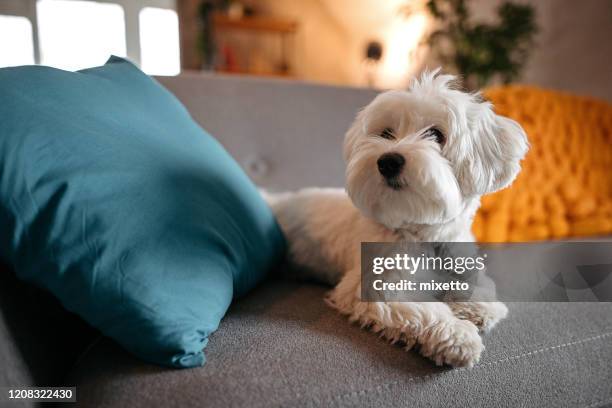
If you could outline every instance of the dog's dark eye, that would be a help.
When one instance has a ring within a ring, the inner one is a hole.
[[[446,143],[446,137],[442,132],[441,130],[435,127],[430,127],[426,132],[427,136],[435,138],[435,141],[442,146]]]
[[[379,133],[380,137],[387,139],[395,139],[394,133],[393,129],[389,128],[385,128]]]

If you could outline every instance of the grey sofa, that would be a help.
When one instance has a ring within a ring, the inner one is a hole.
[[[439,368],[417,354],[387,344],[379,338],[348,323],[322,303],[326,287],[272,278],[235,303],[206,347],[207,363],[202,369],[169,370],[141,362],[67,312],[44,292],[17,281],[9,269],[0,270],[0,386],[69,385],[77,386],[77,407],[249,407],[292,406],[541,407],[602,408],[612,404],[612,304],[580,303],[510,303],[510,317],[485,337],[486,350],[480,363],[472,369]],[[194,75],[158,79],[187,105],[195,119],[218,138],[258,184],[272,190],[294,189],[305,186],[340,186],[344,183],[340,140],[358,108],[366,104],[375,94],[371,91],[337,88],[280,81]],[[6,406],[34,406],[26,402]]]

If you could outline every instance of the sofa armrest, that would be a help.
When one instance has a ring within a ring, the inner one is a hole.
[[[66,374],[72,367],[78,358],[93,340],[100,334],[85,323],[75,315],[64,310],[58,301],[45,291],[17,279],[13,271],[5,265],[0,265],[0,368],[0,387],[48,386],[61,385]]]

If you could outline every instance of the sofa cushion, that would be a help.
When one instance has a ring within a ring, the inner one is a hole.
[[[509,407],[525,406],[544,407],[598,407],[612,401],[610,382],[612,375],[612,303],[509,303],[510,316],[484,337],[486,349],[481,362],[471,369],[440,368],[414,351],[407,352],[354,325],[325,305],[323,297],[327,288],[283,282],[268,282],[230,308],[207,350],[209,362],[205,367],[186,371],[168,371],[136,361],[110,342],[100,342],[82,359],[73,372],[70,381],[78,387],[78,406],[186,407],[269,406],[312,407],[346,406]]]
[[[23,67],[0,69],[0,256],[12,266],[19,277],[51,291],[66,307],[143,359],[170,366],[189,367],[204,363],[203,349],[210,333],[214,331],[234,296],[240,296],[253,287],[282,255],[284,240],[271,211],[249,179],[219,143],[195,124],[183,106],[166,90],[127,61],[114,57],[104,66],[74,73],[46,67]]]

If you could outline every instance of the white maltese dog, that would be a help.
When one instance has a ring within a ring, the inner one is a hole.
[[[380,94],[360,112],[345,136],[346,190],[310,188],[293,193],[266,195],[288,240],[290,262],[308,277],[336,284],[328,299],[332,306],[351,320],[380,334],[393,343],[400,341],[409,349],[417,345],[421,354],[435,361],[438,365],[471,366],[477,362],[484,348],[478,329],[488,330],[507,315],[507,307],[501,302],[362,302],[361,296],[360,242],[474,242],[470,227],[482,195],[499,190],[511,184],[520,169],[520,162],[528,150],[526,134],[516,121],[495,114],[490,103],[482,101],[478,95],[462,92],[452,87],[453,75],[439,75],[437,70],[426,74],[413,82],[408,91],[391,91]]]

